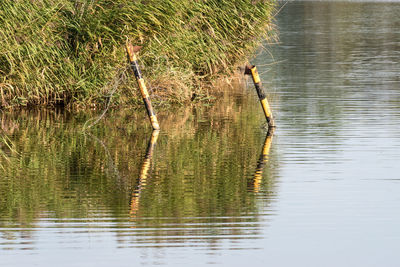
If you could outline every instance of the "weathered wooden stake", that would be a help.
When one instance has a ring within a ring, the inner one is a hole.
[[[147,112],[151,123],[154,130],[159,130],[160,128],[156,115],[152,106],[148,92],[143,78],[140,70],[136,55],[135,53],[139,51],[142,48],[139,46],[133,46],[129,43],[127,41],[126,48],[129,62],[131,66],[135,76],[137,82],[140,89]]]
[[[262,89],[262,85],[261,82],[256,66],[250,66],[246,65],[245,70],[245,74],[250,75],[251,75],[258,95],[260,102],[262,107],[269,127],[275,127],[275,125],[271,110],[267,99]]]

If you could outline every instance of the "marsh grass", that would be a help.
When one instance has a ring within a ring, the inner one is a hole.
[[[160,101],[184,103],[195,93],[200,96],[206,95],[204,85],[218,77],[232,73],[238,62],[244,61],[262,39],[273,38],[274,32],[271,21],[274,8],[274,0],[206,0],[202,1],[186,0],[149,0],[145,1],[119,0],[39,0],[35,1],[15,0],[1,0],[0,5],[0,106],[41,105],[82,106],[101,105],[108,102],[111,90],[107,85],[126,65],[124,46],[127,39],[143,48],[139,55],[140,63],[149,86]],[[112,96],[115,104],[134,104],[140,102],[133,79],[126,79],[120,83],[117,93]]]

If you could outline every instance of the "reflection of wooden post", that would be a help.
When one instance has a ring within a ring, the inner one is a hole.
[[[245,74],[251,75],[256,89],[257,93],[267,121],[269,127],[275,127],[275,125],[271,110],[267,99],[262,89],[261,81],[257,70],[256,66],[252,65],[254,66],[246,66],[245,70]]]
[[[130,214],[133,216],[135,216],[139,208],[139,203],[141,191],[146,187],[147,181],[148,172],[150,168],[154,149],[158,138],[159,132],[158,130],[154,130],[148,144],[146,154],[140,172],[139,180],[138,185],[133,193],[132,192],[131,202],[130,207],[131,205]]]
[[[154,130],[159,130],[160,128],[156,115],[152,106],[148,92],[143,78],[141,73],[135,52],[139,51],[141,47],[137,46],[133,47],[130,43],[126,43],[126,48],[128,56],[129,63],[130,63],[132,68],[142,96],[150,121]]]
[[[271,128],[268,132],[265,139],[264,143],[258,162],[254,176],[250,185],[249,183],[249,187],[253,192],[257,193],[259,192],[262,179],[263,167],[264,169],[265,164],[268,160],[268,158],[272,142],[273,132],[273,128]]]

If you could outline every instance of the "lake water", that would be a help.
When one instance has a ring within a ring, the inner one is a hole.
[[[214,105],[204,105],[159,112],[162,131],[153,135],[144,112],[111,111],[96,125],[84,132],[85,122],[96,115],[84,113],[71,114],[57,110],[1,113],[0,188],[0,266],[150,266],[159,265],[182,266],[244,266],[399,266],[400,226],[400,119],[400,2],[294,2],[286,3],[276,19],[280,34],[280,45],[265,46],[269,51],[260,52],[252,62],[257,65],[275,116],[277,127],[273,135],[267,134],[264,118],[252,84],[244,89],[235,85]]]

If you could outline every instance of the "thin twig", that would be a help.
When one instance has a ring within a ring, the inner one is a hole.
[[[83,131],[84,131],[89,128],[90,128],[96,124],[104,117],[110,106],[111,100],[119,85],[126,77],[125,74],[126,69],[127,71],[128,66],[124,68],[119,70],[119,71],[113,80],[105,86],[105,88],[109,87],[113,90],[109,93],[107,101],[106,106],[101,115],[96,118],[92,118],[86,121],[83,127]],[[87,126],[88,123],[93,120],[95,121],[93,122]]]

